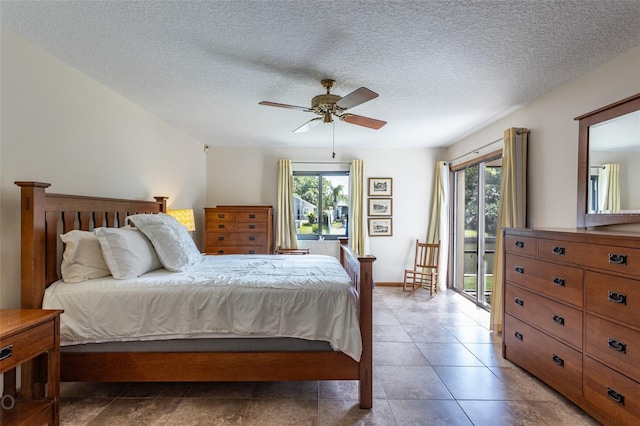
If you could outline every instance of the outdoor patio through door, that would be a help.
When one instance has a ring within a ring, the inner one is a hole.
[[[482,306],[489,307],[491,303],[495,247],[498,219],[502,159],[500,151],[497,158],[492,158],[468,166],[462,169],[454,171],[453,197],[454,201],[453,287],[460,292]]]

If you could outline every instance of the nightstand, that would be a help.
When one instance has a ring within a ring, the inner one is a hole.
[[[60,315],[63,310],[19,309],[1,309],[0,314],[0,373],[5,375],[4,394],[0,411],[0,422],[3,426],[14,425],[59,424],[60,356],[59,348],[60,340]],[[22,365],[22,386],[16,398],[15,379],[15,368]],[[45,377],[44,367],[46,370],[46,394],[44,390],[44,383],[35,383],[36,371],[41,373],[41,377]]]

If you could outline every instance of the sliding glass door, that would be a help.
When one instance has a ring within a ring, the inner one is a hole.
[[[462,169],[454,171],[453,199],[454,225],[453,287],[460,292],[480,305],[488,307],[491,303],[493,272],[498,215],[502,158],[498,157],[471,164]]]

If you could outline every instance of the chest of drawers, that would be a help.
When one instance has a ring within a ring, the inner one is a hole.
[[[269,206],[219,206],[214,208],[205,208],[205,253],[210,254],[273,254],[273,208]]]
[[[604,424],[640,424],[640,233],[612,233],[586,230],[522,229],[504,229],[504,275],[505,279],[503,356],[524,368],[556,389]]]

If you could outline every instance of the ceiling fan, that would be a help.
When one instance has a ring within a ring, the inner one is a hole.
[[[260,105],[272,106],[276,107],[301,110],[307,112],[312,112],[320,116],[312,119],[296,129],[294,133],[306,132],[312,127],[321,122],[326,123],[332,123],[334,116],[347,123],[354,124],[373,129],[380,129],[387,122],[345,112],[348,110],[363,103],[376,98],[378,94],[364,87],[359,88],[344,97],[330,93],[331,88],[335,85],[335,81],[331,79],[325,79],[320,82],[327,90],[326,94],[321,94],[313,97],[310,108],[290,105],[266,101],[259,102]]]

